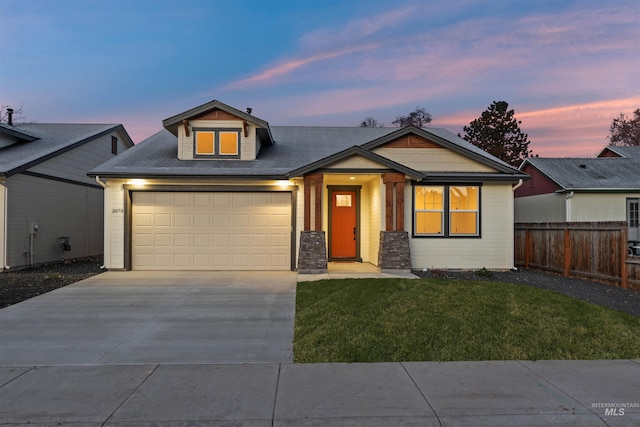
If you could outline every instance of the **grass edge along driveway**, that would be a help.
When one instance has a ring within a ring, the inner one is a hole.
[[[640,358],[640,318],[569,297],[560,293],[517,284],[480,281],[426,279],[331,279],[312,282],[301,282],[297,284],[294,346],[294,361],[298,363],[432,361],[606,359]]]

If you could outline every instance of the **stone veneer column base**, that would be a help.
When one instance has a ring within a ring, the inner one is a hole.
[[[380,231],[380,241],[378,261],[378,267],[382,270],[400,270],[411,271],[411,259],[408,232],[404,231]]]
[[[298,274],[320,274],[327,273],[327,255],[324,231],[302,231],[300,237],[300,246],[298,258]]]

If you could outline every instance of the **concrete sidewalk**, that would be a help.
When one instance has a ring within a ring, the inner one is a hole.
[[[569,425],[574,426],[640,426],[640,360],[609,360],[605,361],[549,361],[429,362],[354,364],[258,364],[94,365],[17,367],[0,367],[0,424],[111,426],[173,425],[248,426],[521,426]]]

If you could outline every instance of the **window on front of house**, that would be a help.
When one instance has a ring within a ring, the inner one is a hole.
[[[479,208],[480,192],[480,186],[465,186],[443,185],[439,186],[418,185],[414,186],[414,236],[435,237],[479,236],[480,212]]]
[[[196,157],[234,158],[239,158],[240,130],[234,129],[194,129],[194,153]]]

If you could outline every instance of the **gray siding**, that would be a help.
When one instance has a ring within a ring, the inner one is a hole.
[[[29,260],[25,253],[29,253],[29,234],[32,223],[37,223],[40,228],[34,238],[34,264],[49,262],[59,261],[63,254],[61,250],[59,237],[66,236],[70,237],[71,251],[63,253],[66,259],[72,258],[101,255],[103,251],[103,189],[18,174],[7,179],[8,199],[7,264],[12,268],[28,265]]]
[[[28,171],[71,180],[89,184],[97,185],[95,179],[87,176],[87,173],[95,167],[114,157],[111,150],[111,135],[118,137],[118,153],[124,152],[128,147],[124,141],[124,136],[119,132],[111,132],[83,145],[69,151],[44,162],[29,169]]]

